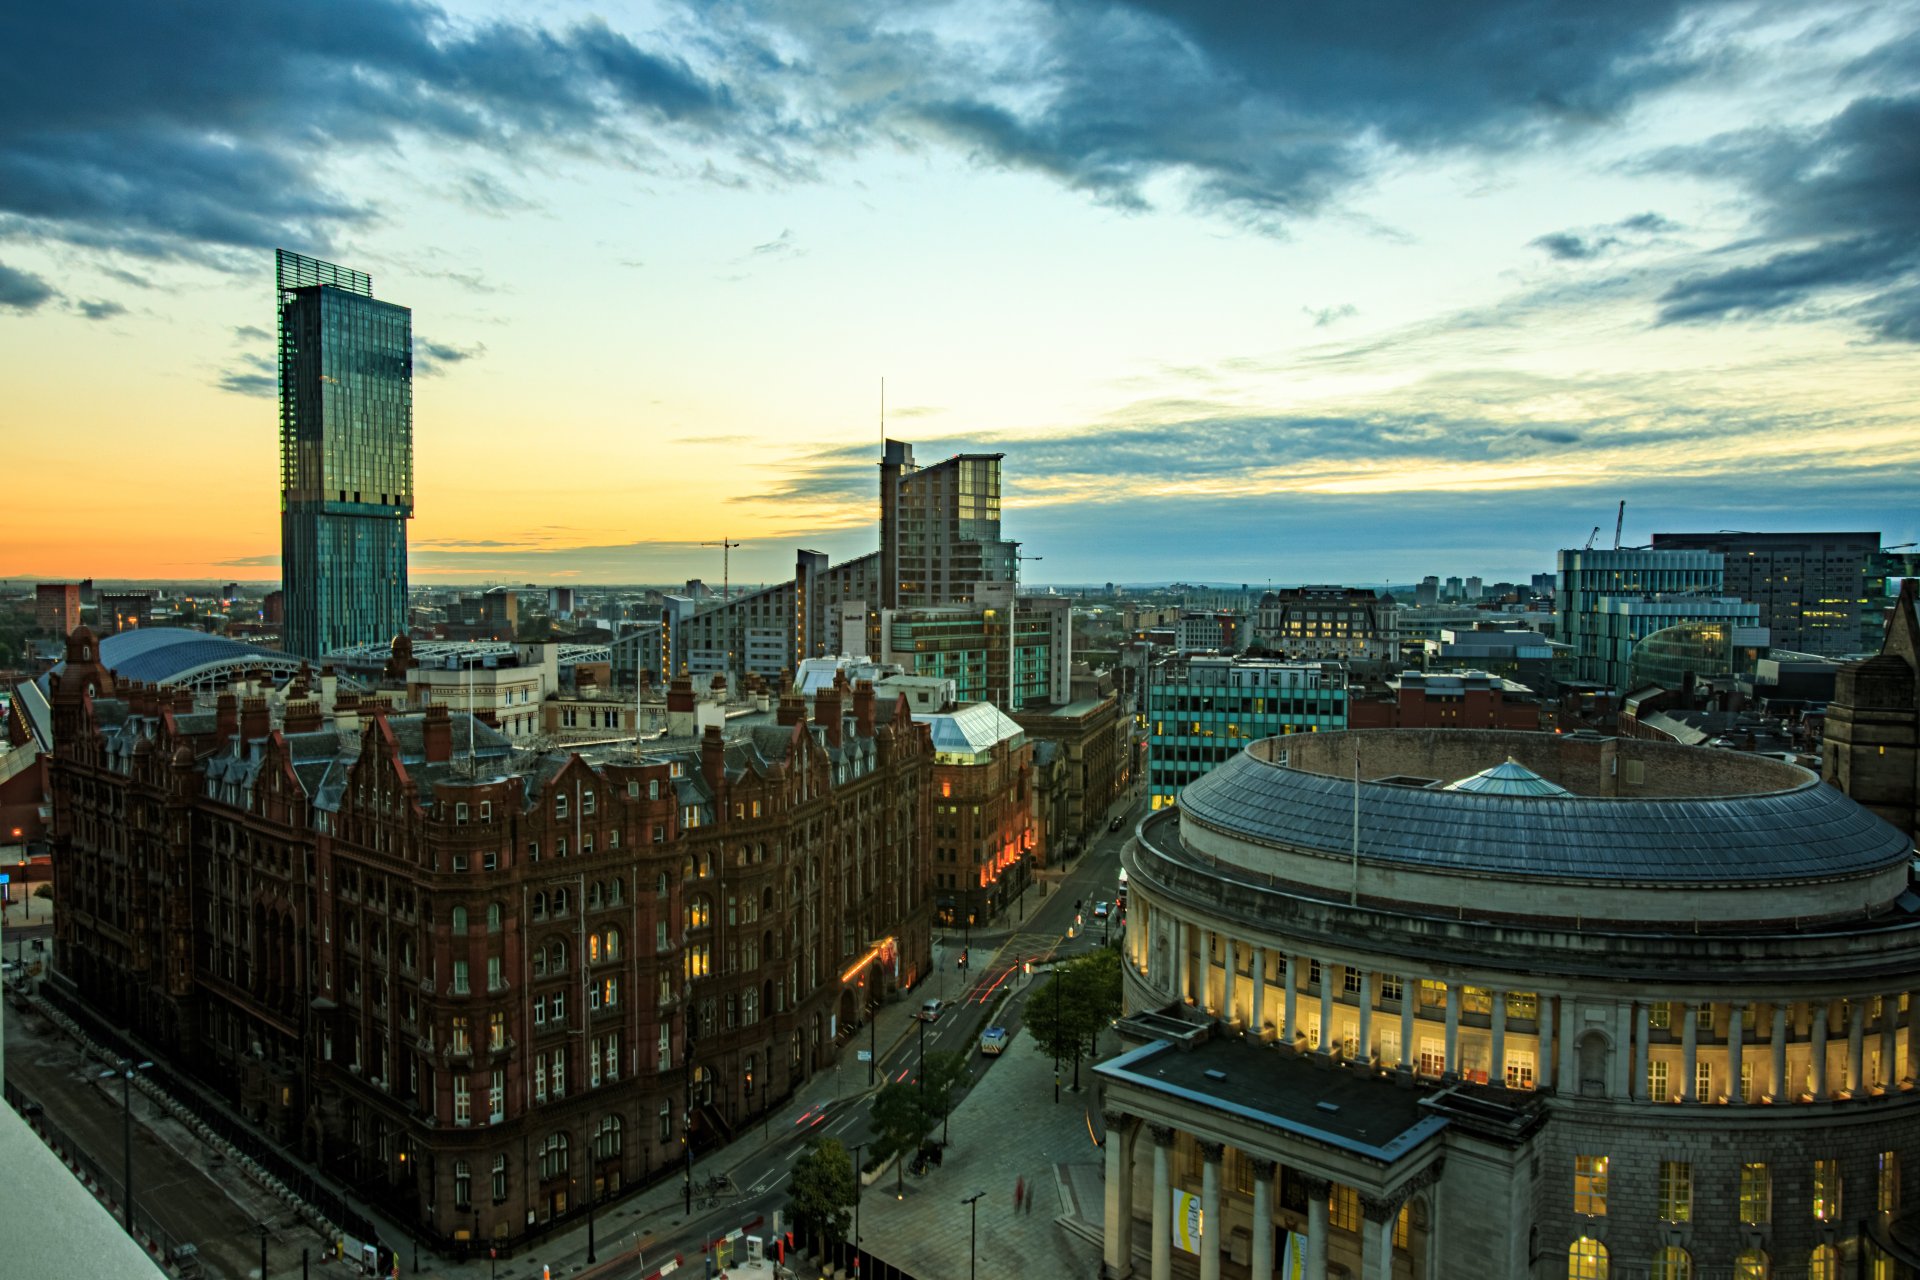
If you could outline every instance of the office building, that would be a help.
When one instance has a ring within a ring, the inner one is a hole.
[[[1122,856],[1131,892],[1123,968],[1122,1053],[1104,1063],[1107,1276],[1239,1275],[1454,1280],[1907,1275],[1919,1260],[1902,1173],[1920,1159],[1919,903],[1910,887],[1911,840],[1802,768],[1756,755],[1595,736],[1429,730],[1300,735],[1258,742],[1187,789],[1177,811],[1150,815]]]
[[[95,633],[102,638],[122,632],[147,627],[152,619],[155,596],[151,590],[122,590],[98,592]]]
[[[436,705],[415,714],[342,692],[335,701],[224,694],[207,707],[186,690],[156,690],[108,670],[83,626],[51,682],[57,966],[51,984],[216,1093],[260,1129],[442,1251],[511,1248],[630,1185],[681,1174],[688,1156],[744,1130],[837,1060],[849,1027],[928,973],[932,909],[927,848],[934,747],[927,729],[864,686],[782,701],[777,714],[702,728],[690,711],[645,746],[516,755],[501,734]],[[178,820],[127,825],[114,814],[165,811]]]
[[[1266,592],[1258,603],[1253,642],[1267,651],[1301,659],[1390,662],[1399,658],[1398,608],[1392,598],[1380,596],[1370,589],[1321,585]]]
[[[1759,661],[1767,656],[1769,649],[1764,629],[1740,626],[1730,621],[1687,620],[1647,634],[1634,645],[1624,687],[1631,691],[1653,686],[1677,691],[1687,684],[1754,674]]]
[[[1273,736],[1343,729],[1347,724],[1346,674],[1338,664],[1208,655],[1173,655],[1154,661],[1147,674],[1148,785],[1152,809],[1170,806],[1185,787],[1239,752],[1248,742]]]
[[[1254,637],[1245,614],[1227,610],[1183,611],[1175,624],[1176,647],[1185,652],[1239,653],[1246,650]]]
[[[413,514],[412,365],[411,311],[373,297],[370,276],[280,249],[276,253],[276,291],[278,308],[284,650],[314,659],[348,646],[388,640],[407,631],[407,522]]]
[[[1760,606],[1760,624],[1767,628],[1774,647],[1829,657],[1862,653],[1869,562],[1880,549],[1879,532],[1750,533],[1715,533],[1655,533],[1651,543],[1653,551],[1694,549],[1719,552],[1724,556],[1723,589],[1726,594]]]
[[[35,615],[36,629],[44,635],[63,638],[81,623],[81,592],[78,583],[42,583],[35,586]]]
[[[884,610],[880,661],[898,666],[906,674],[953,681],[958,702],[991,702],[1009,714],[1017,714],[1030,706],[1071,702],[1071,602],[1065,597],[1044,596],[1013,598],[1006,587],[997,585],[985,590],[988,603]]]
[[[1603,683],[1619,691],[1631,650],[1619,648],[1620,626],[1601,623],[1610,600],[1645,600],[1668,595],[1714,599],[1723,595],[1723,554],[1711,550],[1571,549],[1558,553],[1559,580],[1555,596],[1555,640],[1572,646],[1577,680]],[[1686,620],[1689,615],[1671,613],[1663,625]],[[1711,619],[1728,615],[1709,612],[1700,616]]]

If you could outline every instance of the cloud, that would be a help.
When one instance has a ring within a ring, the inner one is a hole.
[[[325,252],[337,230],[367,223],[375,213],[367,194],[331,185],[325,160],[331,151],[389,147],[410,136],[507,155],[534,146],[587,147],[637,129],[711,130],[737,110],[729,88],[704,77],[674,52],[644,47],[595,19],[560,28],[508,21],[458,22],[419,0],[364,0],[350,5],[317,7],[286,0],[200,0],[159,9],[134,0],[102,0],[83,23],[58,8],[12,6],[0,20],[0,44],[36,53],[15,63],[0,110],[0,218],[71,243],[147,256],[217,258],[220,250],[262,249],[291,241]]]
[[[88,320],[102,320],[111,318],[125,313],[126,309],[122,304],[109,300],[83,300],[75,303],[76,309]]]
[[[1580,261],[1600,257],[1618,248],[1643,244],[1678,229],[1677,225],[1658,213],[1646,212],[1579,233],[1567,231],[1551,233],[1537,237],[1528,243],[1561,261]]]
[[[1722,136],[1700,147],[1665,154],[1660,165],[1733,181],[1744,188],[1757,209],[1758,235],[1730,246],[1669,286],[1660,297],[1659,319],[1663,324],[1742,319],[1813,308],[1847,316],[1881,339],[1920,341],[1920,147],[1920,95],[1862,97],[1818,125],[1804,128],[1751,130]]]
[[[274,340],[274,335],[268,331],[258,326],[247,325],[235,327],[233,331],[235,338],[243,342],[268,342]]]
[[[1542,235],[1529,243],[1534,247],[1540,248],[1554,258],[1562,260],[1582,260],[1594,257],[1616,244],[1617,240],[1611,237],[1591,239],[1565,232]]]
[[[56,291],[39,276],[0,263],[0,307],[25,312],[34,310],[56,295]]]
[[[272,398],[278,394],[278,382],[276,374],[262,374],[230,370],[222,373],[214,384],[221,390],[251,397]]]
[[[276,553],[260,553],[215,561],[216,565],[234,568],[263,567],[280,567],[281,557]]]
[[[779,258],[804,256],[805,250],[797,245],[791,228],[785,228],[773,239],[754,246],[741,260],[748,261],[757,258]]]
[[[475,358],[485,352],[484,343],[465,348],[433,342],[416,334],[414,338],[414,369],[417,376],[427,377],[436,376],[445,372],[447,367]]]
[[[1350,318],[1358,314],[1358,309],[1354,304],[1344,303],[1320,308],[1302,307],[1302,312],[1310,318],[1316,328],[1326,328],[1344,319]]]

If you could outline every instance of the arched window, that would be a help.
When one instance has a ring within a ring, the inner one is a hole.
[[[619,906],[623,900],[623,880],[617,877],[608,882],[608,903],[612,906]]]
[[[491,933],[499,932],[503,926],[504,911],[503,904],[494,901],[487,907],[487,930]]]
[[[596,1158],[604,1160],[616,1157],[621,1154],[623,1145],[623,1123],[619,1115],[609,1115],[603,1119],[594,1136],[594,1149]]]
[[[567,915],[569,908],[569,899],[567,891],[563,888],[554,890],[551,901],[551,912],[554,917],[561,917]]]
[[[564,973],[567,968],[567,949],[564,942],[556,940],[548,944],[546,951],[548,962],[548,971],[552,974]]]
[[[540,1150],[539,1165],[541,1180],[547,1180],[566,1176],[570,1166],[569,1140],[565,1132],[557,1132],[550,1135]]]
[[[601,952],[608,960],[618,960],[620,956],[620,931],[616,929],[605,929],[600,935],[600,946]]]
[[[598,963],[601,959],[601,936],[597,933],[588,935],[588,963]]]
[[[1823,1244],[1814,1248],[1811,1254],[1808,1270],[1808,1280],[1839,1280],[1839,1262],[1837,1248],[1830,1244]]]
[[[1683,1248],[1676,1246],[1665,1246],[1655,1254],[1651,1274],[1651,1280],[1692,1280],[1693,1266],[1691,1255]]]
[[[590,884],[588,895],[589,909],[600,910],[604,904],[604,884],[597,880]]]
[[[1767,1256],[1764,1251],[1757,1249],[1749,1249],[1736,1256],[1734,1267],[1734,1280],[1766,1280],[1769,1272],[1769,1264]]]
[[[462,934],[466,932],[468,927],[468,921],[467,912],[464,906],[453,906],[451,913],[451,928],[453,933]]]
[[[545,892],[536,892],[531,899],[531,918],[536,921],[545,919],[548,913],[547,898]]]
[[[399,958],[402,969],[412,970],[415,962],[415,948],[412,936],[408,934],[402,934],[399,943]]]
[[[1594,1238],[1583,1236],[1576,1239],[1568,1249],[1567,1280],[1608,1280],[1608,1252],[1605,1246]]]

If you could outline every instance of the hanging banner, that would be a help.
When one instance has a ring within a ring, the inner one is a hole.
[[[1305,1271],[1306,1238],[1303,1233],[1282,1230],[1283,1243],[1280,1253],[1279,1275],[1285,1280],[1304,1280]]]
[[[1176,1247],[1191,1253],[1198,1253],[1203,1221],[1203,1217],[1200,1198],[1189,1192],[1176,1190],[1171,1193],[1173,1198],[1172,1242]]]

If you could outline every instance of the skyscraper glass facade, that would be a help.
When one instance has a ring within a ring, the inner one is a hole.
[[[311,658],[345,646],[386,640],[405,629],[407,580],[406,522],[413,512],[411,312],[372,296],[369,276],[283,250],[277,253],[284,610],[283,648]]]
[[[1174,656],[1156,663],[1149,672],[1146,691],[1149,732],[1148,780],[1151,807],[1156,810],[1174,803],[1183,787],[1238,753],[1251,741],[1274,736],[1346,729],[1348,708],[1345,670],[1334,663],[1278,661],[1220,656]]]

